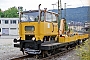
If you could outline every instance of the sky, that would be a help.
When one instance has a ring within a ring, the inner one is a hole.
[[[22,6],[25,11],[25,9],[28,10],[33,10],[38,9],[38,5],[41,4],[41,9],[47,8],[49,11],[49,9],[53,9],[52,3],[53,4],[57,4],[57,1],[59,0],[0,0],[0,7],[3,11],[8,9],[9,8],[14,6],[19,7],[17,6]],[[90,1],[88,0],[61,0],[62,6],[63,9],[64,7],[64,3],[66,3],[66,7],[69,8],[74,8],[79,7],[86,6],[90,5],[89,3]],[[54,9],[57,9],[58,6],[56,6],[58,5],[54,6]]]

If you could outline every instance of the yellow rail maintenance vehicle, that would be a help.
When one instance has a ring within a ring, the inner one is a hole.
[[[19,50],[23,52],[24,55],[24,53],[38,55],[42,55],[44,57],[46,55],[52,54],[60,50],[60,48],[65,47],[63,48],[67,48],[66,49],[70,47],[75,46],[78,44],[80,43],[78,42],[82,39],[85,39],[88,38],[88,35],[86,35],[82,38],[82,36],[78,37],[78,35],[76,34],[73,36],[71,36],[69,34],[66,35],[67,34],[64,34],[65,27],[64,23],[66,21],[64,20],[60,20],[63,21],[64,21],[64,22],[61,22],[60,25],[61,28],[59,29],[58,26],[58,17],[59,17],[57,13],[47,11],[46,9],[42,10],[40,8],[40,4],[39,6],[39,10],[36,10],[24,11],[20,13],[20,17],[19,30],[19,35],[20,39],[19,40],[15,39],[14,40],[14,47],[18,47],[21,49]],[[21,43],[16,43],[19,42]],[[60,30],[60,32],[58,31]],[[69,35],[68,37],[67,35],[68,35]]]

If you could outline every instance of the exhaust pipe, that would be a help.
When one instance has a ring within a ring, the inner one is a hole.
[[[46,14],[47,8],[44,8],[44,21],[46,21]]]
[[[39,10],[39,16],[38,23],[40,23],[41,17],[41,9],[40,8],[41,4],[40,3],[38,8]]]

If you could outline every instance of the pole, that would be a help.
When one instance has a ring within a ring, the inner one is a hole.
[[[58,1],[58,14],[60,14],[59,4],[59,0]]]
[[[54,9],[54,5],[57,5],[55,4],[51,4],[53,5],[53,9]]]
[[[18,8],[19,16],[19,22],[21,22],[21,15],[20,17],[22,10],[23,12],[23,7],[19,6]]]
[[[59,3],[59,0],[58,1],[58,31],[60,27],[60,21],[59,16],[60,18],[59,14],[60,15]]]
[[[65,19],[66,19],[66,3],[64,4],[65,6],[64,5],[65,9],[64,15]]]
[[[60,27],[60,21],[62,16],[61,9],[61,0],[60,1],[58,0],[58,30]]]
[[[60,21],[62,17],[62,10],[61,12],[62,9],[61,0],[60,1]]]

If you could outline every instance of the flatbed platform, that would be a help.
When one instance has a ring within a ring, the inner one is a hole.
[[[41,45],[41,50],[50,50],[58,48],[64,46],[66,44],[58,43],[56,41],[56,43],[44,44]]]
[[[42,45],[43,46],[52,46],[62,44],[60,43],[54,43],[50,44]]]

